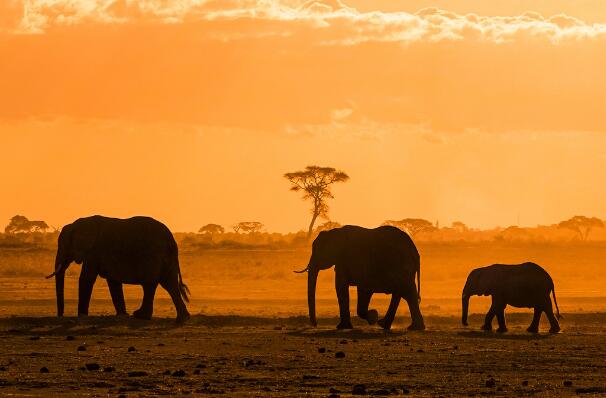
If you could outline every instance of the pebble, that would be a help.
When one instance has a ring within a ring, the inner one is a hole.
[[[176,377],[184,377],[186,374],[187,373],[183,370],[177,370],[171,374],[173,375],[171,376]]]
[[[137,349],[133,346],[131,346],[128,348],[128,352],[135,352],[136,350]]]
[[[563,385],[566,387],[570,387],[574,384],[572,383],[574,382],[567,380],[563,382]]]
[[[47,367],[44,367],[40,368],[40,373],[49,373],[49,369]]]
[[[90,371],[96,371],[100,369],[100,365],[96,363],[89,363],[85,364],[86,369]]]
[[[84,345],[80,345],[79,347],[78,345],[77,351],[86,351],[87,349],[88,348]]]
[[[114,367],[110,366],[103,368],[103,370],[104,372],[109,373],[113,372],[115,369]]]
[[[358,384],[353,387],[352,392],[353,395],[366,395],[366,386],[363,384]]]
[[[35,340],[40,340],[40,336],[32,336],[28,338],[30,339],[28,340],[37,341]]]
[[[486,381],[485,386],[491,388],[496,386],[496,381],[491,377]]]
[[[320,347],[319,349],[318,347],[318,352],[320,353],[324,353],[326,352],[326,348],[322,347]]]
[[[147,372],[143,371],[130,371],[132,372],[128,372],[128,377],[140,377],[147,376],[148,374]]]
[[[340,351],[339,351],[335,353],[335,358],[345,358],[345,356],[346,356],[344,352]]]
[[[74,341],[75,339],[75,337],[71,335],[67,335],[69,336],[66,336],[66,341]]]

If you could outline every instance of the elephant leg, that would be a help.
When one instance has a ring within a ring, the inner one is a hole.
[[[108,279],[107,282],[110,292],[113,304],[115,308],[117,316],[123,315],[127,315],[124,297],[123,292],[122,283]]]
[[[344,278],[338,273],[336,273],[335,278],[335,285],[338,301],[340,313],[340,322],[337,326],[337,329],[354,329],[351,323],[349,305],[349,286],[348,281]]]
[[[157,285],[157,283],[148,283],[143,285],[144,294],[142,304],[140,308],[133,313],[133,317],[141,319],[150,320],[152,316],[153,312],[153,302]]]
[[[419,304],[419,300],[415,285],[413,284],[406,292],[403,296],[407,302],[412,320],[412,322],[407,329],[412,331],[413,330],[425,330],[425,326],[423,317],[421,313]]]
[[[501,305],[497,308],[496,312],[496,315],[499,326],[497,330],[498,333],[504,333],[508,331],[508,330],[506,326],[505,315],[504,310],[505,312],[505,305]]]
[[[559,325],[559,323],[553,312],[552,303],[551,304],[551,299],[547,296],[544,310],[548,319],[550,323],[550,328],[549,332],[552,333],[558,333],[561,329]]]
[[[539,331],[539,325],[541,316],[543,311],[543,307],[535,307],[534,310],[534,314],[533,319],[530,325],[527,329],[528,332],[533,333],[538,333]]]
[[[370,326],[376,323],[378,318],[378,312],[373,309],[369,310],[369,304],[373,294],[373,292],[362,289],[359,286],[357,290],[358,294],[357,315],[361,318],[366,320]]]
[[[78,316],[88,316],[89,305],[92,293],[92,290],[98,274],[85,264],[83,264],[79,279],[79,291],[78,312]]]
[[[182,298],[179,286],[177,277],[173,278],[170,282],[160,282],[161,286],[168,292],[175,306],[177,313],[177,323],[184,323],[191,317]]]
[[[482,326],[482,330],[488,331],[492,331],[492,321],[494,317],[496,314],[496,309],[494,303],[493,303],[490,308],[487,314],[486,315],[484,325]]]
[[[391,299],[389,307],[384,318],[378,321],[379,326],[380,326],[385,330],[390,330],[392,324],[396,314],[399,303],[402,297],[399,294],[393,293]]]

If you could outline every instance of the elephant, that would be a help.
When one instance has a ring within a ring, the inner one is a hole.
[[[315,303],[316,284],[319,271],[335,267],[335,285],[340,312],[340,322],[336,329],[352,329],[349,307],[349,286],[357,286],[358,296],[357,315],[371,324],[377,322],[378,315],[376,310],[367,310],[373,293],[393,294],[386,316],[377,323],[386,330],[390,330],[401,298],[407,301],[412,319],[409,330],[424,330],[425,326],[419,306],[420,296],[420,256],[411,238],[403,231],[392,226],[383,226],[372,229],[351,225],[320,232],[313,242],[311,256],[307,267],[298,273],[308,272],[308,307],[311,324],[317,326]],[[415,285],[415,273],[417,277],[418,289]]]
[[[177,322],[182,323],[189,319],[190,315],[183,300],[188,301],[189,290],[182,280],[178,257],[178,247],[170,230],[162,223],[152,218],[139,216],[126,219],[112,218],[96,215],[91,217],[81,218],[63,227],[59,236],[55,264],[55,271],[46,278],[55,277],[58,316],[62,318],[64,311],[64,286],[65,272],[72,262],[82,265],[79,282],[78,316],[87,316],[93,286],[98,276],[106,279],[117,315],[127,315],[123,292],[122,284],[142,284],[144,295],[141,307],[133,313],[134,318],[151,319],[153,311],[153,300],[158,283],[170,294],[177,311]]]
[[[553,280],[543,268],[533,262],[528,262],[521,264],[510,265],[504,264],[497,264],[475,269],[469,274],[462,293],[462,322],[464,326],[468,326],[467,320],[470,296],[475,295],[492,296],[492,304],[485,318],[485,322],[482,329],[486,331],[492,331],[492,320],[496,314],[499,326],[497,332],[503,333],[507,331],[504,313],[505,307],[509,305],[520,308],[534,308],[534,317],[527,331],[531,333],[537,333],[542,312],[545,312],[551,325],[550,332],[555,333],[560,332],[560,326],[553,312],[550,294],[552,292],[557,314],[557,319],[561,318],[557,302]]]

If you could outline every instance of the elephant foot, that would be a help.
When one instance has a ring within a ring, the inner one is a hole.
[[[389,325],[387,322],[384,318],[377,320],[377,324],[382,328],[387,331],[389,331],[391,327],[391,322]]]
[[[353,326],[350,321],[344,322],[345,321],[341,321],[337,326],[336,328],[340,330],[347,329],[353,329]]]
[[[495,331],[498,333],[505,333],[509,330],[505,327],[500,327]]]
[[[187,312],[178,315],[176,319],[176,323],[179,325],[181,325],[188,321],[190,318],[191,317],[189,313]]]
[[[151,320],[152,316],[153,315],[149,312],[142,309],[139,309],[133,312],[133,317],[138,319],[147,320]]]
[[[486,324],[481,327],[481,330],[488,332],[492,332],[492,326],[490,325],[486,325]]]
[[[421,331],[425,330],[426,327],[425,327],[424,323],[412,323],[412,324],[408,326],[407,330],[410,331]]]
[[[556,334],[562,329],[558,326],[552,326],[549,331],[549,333]]]
[[[538,334],[539,332],[539,331],[538,327],[534,326],[531,326],[527,328],[527,332],[535,334]]]
[[[120,318],[124,318],[129,317],[129,314],[125,311],[118,312],[117,311],[116,316]]]
[[[368,311],[366,318],[365,318],[369,325],[373,325],[377,323],[378,319],[378,312],[375,310],[373,309]]]

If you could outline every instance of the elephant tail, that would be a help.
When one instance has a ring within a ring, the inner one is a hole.
[[[557,320],[563,318],[560,314],[556,298],[555,289],[555,287],[552,288],[552,293],[556,309]]]
[[[189,295],[191,295],[190,291],[186,284],[183,283],[181,273],[179,268],[179,275],[178,273],[179,279],[179,290],[182,297],[185,302],[189,302]]]
[[[176,243],[173,238],[172,242],[174,243],[171,246],[173,258],[174,263],[178,272],[178,284],[179,292],[181,296],[185,302],[189,302],[189,297],[191,294],[189,288],[183,283],[178,256],[178,247]]]
[[[417,271],[417,287],[418,301],[420,304],[421,300],[421,296],[420,291],[421,293],[420,275],[420,266],[419,269]]]

